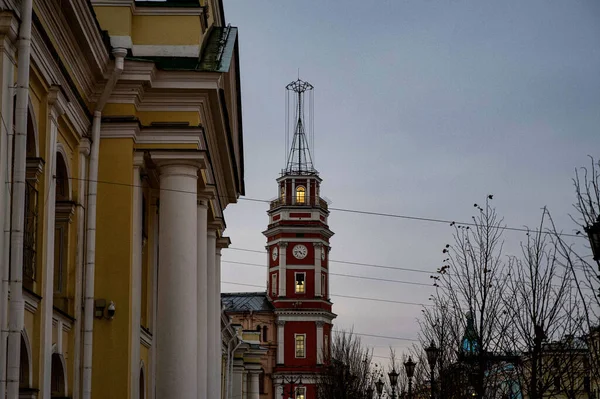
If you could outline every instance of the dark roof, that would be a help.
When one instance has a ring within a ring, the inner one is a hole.
[[[222,303],[225,307],[227,311],[273,311],[274,307],[267,297],[266,292],[245,292],[241,293],[222,293],[221,296]]]

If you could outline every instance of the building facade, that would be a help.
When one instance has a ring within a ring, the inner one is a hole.
[[[0,0],[0,107],[0,223],[3,233],[0,243],[0,328],[7,351],[0,350],[0,398],[219,398],[224,394],[220,291],[220,253],[229,245],[222,211],[244,193],[243,143],[237,29],[226,25],[221,0],[188,0],[153,2],[126,0]]]
[[[269,332],[277,328],[272,340],[276,343],[275,362],[262,363],[272,387],[273,398],[281,396],[302,399],[314,399],[317,395],[318,376],[327,364],[334,315],[329,294],[329,264],[330,238],[334,235],[328,225],[328,204],[320,195],[322,181],[312,162],[309,139],[310,115],[304,115],[312,108],[306,104],[310,97],[306,95],[313,88],[310,84],[299,79],[286,86],[296,105],[292,122],[292,143],[290,147],[287,164],[277,181],[278,198],[271,202],[268,212],[269,224],[263,233],[267,239],[268,265],[266,298],[273,307],[273,324],[268,324]],[[244,316],[235,310],[231,313],[235,322],[244,323]],[[259,328],[251,323],[247,328]]]

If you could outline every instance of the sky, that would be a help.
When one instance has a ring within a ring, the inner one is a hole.
[[[509,227],[537,226],[543,206],[548,206],[560,228],[571,233],[576,228],[570,219],[574,197],[572,178],[576,167],[589,165],[588,154],[600,159],[600,4],[595,0],[505,0],[501,1],[461,0],[303,0],[224,0],[226,21],[239,29],[243,117],[246,197],[226,209],[226,235],[232,238],[232,248],[224,251],[222,262],[222,292],[261,291],[259,287],[230,284],[266,285],[266,255],[242,250],[264,251],[267,204],[251,199],[273,199],[277,194],[276,178],[285,164],[285,86],[299,76],[314,85],[315,166],[323,179],[322,194],[335,208],[458,221],[470,221],[474,203],[483,203],[488,194],[494,194],[493,204]],[[452,240],[452,229],[448,224],[333,211],[328,222],[333,231],[331,259],[420,270],[413,272],[331,262],[331,273],[401,281],[405,283],[336,276],[330,278],[335,328],[388,337],[417,339],[420,306],[338,297],[334,294],[426,304],[432,291],[430,274],[441,265],[444,245]],[[391,346],[401,353],[412,341],[362,336],[363,344],[373,347],[375,356],[387,357]],[[516,254],[524,233],[506,232],[505,254]]]

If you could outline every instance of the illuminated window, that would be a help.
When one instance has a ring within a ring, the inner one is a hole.
[[[301,186],[300,186],[296,188],[296,203],[300,204],[304,204],[305,202],[305,187]]]
[[[296,390],[296,399],[306,399],[305,394],[306,396],[306,387],[297,387]]]
[[[271,279],[271,291],[273,296],[276,296],[277,292],[277,274],[273,273]]]
[[[295,273],[295,292],[298,293],[305,293],[305,273]]]
[[[305,346],[306,334],[295,334],[295,352],[296,358],[305,358]]]
[[[286,187],[282,186],[281,185],[280,196],[282,202],[285,201],[285,188]]]

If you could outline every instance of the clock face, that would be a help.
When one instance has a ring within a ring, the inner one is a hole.
[[[294,246],[293,251],[293,256],[298,259],[303,259],[307,256],[308,252],[307,247],[301,244],[297,244],[299,245]]]
[[[273,261],[277,260],[278,254],[278,247],[274,247],[272,251],[272,259]]]

